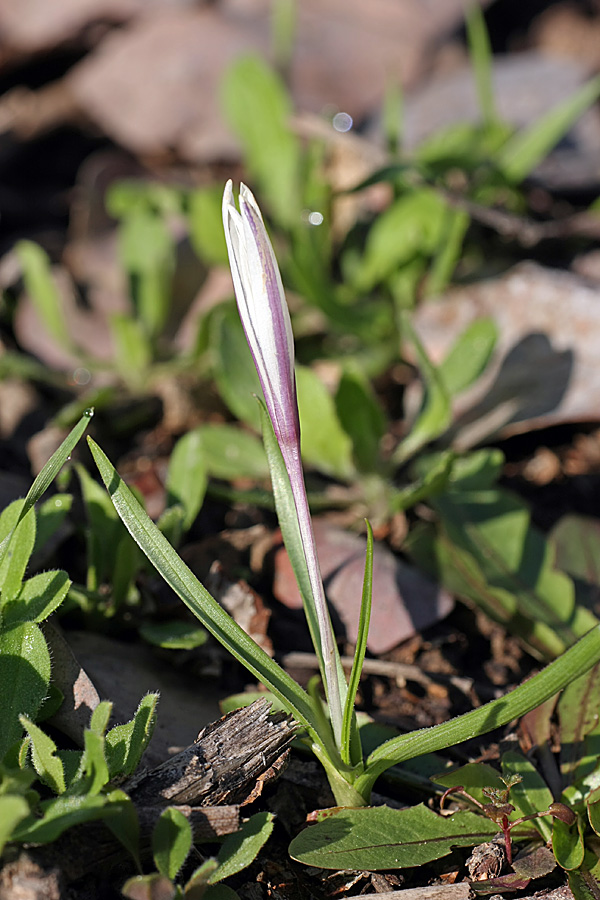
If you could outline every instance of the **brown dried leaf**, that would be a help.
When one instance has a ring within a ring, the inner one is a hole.
[[[453,600],[447,592],[435,585],[381,544],[374,546],[373,575],[373,602],[368,644],[369,650],[375,654],[386,652],[424,628],[445,617],[453,608]],[[345,627],[347,639],[352,643],[356,640],[361,599],[366,547],[366,539],[333,526],[322,520],[315,520],[314,526],[319,558],[327,596]],[[275,555],[274,594],[280,601],[290,608],[301,608],[301,600],[287,554],[282,547]]]

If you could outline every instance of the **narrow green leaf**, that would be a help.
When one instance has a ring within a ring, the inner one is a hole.
[[[90,448],[108,491],[123,522],[134,539],[165,580],[213,636],[223,644],[227,650],[278,696],[298,721],[308,728],[314,738],[319,740],[314,730],[314,714],[309,698],[296,682],[263,651],[227,614],[192,573],[147,515],[97,444],[90,439]]]
[[[23,517],[24,500],[17,500],[10,504],[2,513],[0,520],[0,532],[5,536],[0,548],[4,547],[6,552],[1,556],[0,571],[0,578],[1,604],[15,600],[21,591],[23,578],[35,543],[36,525],[35,513],[32,509]]]
[[[27,494],[19,515],[18,524],[40,499],[57,475],[66,461],[70,458],[71,453],[84,433],[94,413],[93,408],[85,409],[84,414],[59,447],[44,466],[34,481],[32,486]],[[11,537],[9,533],[0,544],[0,562],[4,557]]]
[[[493,71],[493,59],[489,37],[482,9],[478,4],[470,4],[466,11],[466,23],[470,57],[473,68],[480,111],[484,123],[492,123],[498,118],[495,105],[492,77]]]
[[[581,87],[571,96],[534,122],[529,126],[508,139],[495,160],[496,164],[506,179],[514,184],[520,182],[540,163],[583,113],[589,107],[597,100],[600,93],[600,77],[596,77]]]
[[[222,223],[222,197],[223,191],[220,183],[209,187],[196,189],[190,193],[188,204],[188,218],[190,229],[190,238],[193,248],[201,260],[209,264],[227,266],[228,258]]]
[[[40,807],[43,813],[41,818],[31,816],[24,820],[15,831],[14,840],[25,840],[37,843],[52,843],[66,830],[89,821],[119,816],[130,801],[124,791],[114,790],[108,794],[88,795],[72,795],[67,792],[54,799],[41,802]]]
[[[64,792],[66,788],[64,769],[62,762],[57,755],[57,747],[54,741],[37,726],[25,716],[20,716],[20,721],[23,729],[29,734],[32,760],[36,771],[44,783],[50,787],[54,792],[60,794]]]
[[[152,359],[152,350],[148,336],[141,321],[124,314],[113,314],[110,318],[110,327],[114,348],[114,357],[118,368],[123,378],[128,384],[137,389],[141,388],[147,377],[147,370]]]
[[[103,735],[94,732],[87,728],[84,732],[84,750],[81,763],[82,773],[81,786],[77,789],[85,792],[87,796],[97,796],[108,782],[110,777],[107,762],[105,756],[105,740]]]
[[[106,735],[105,748],[106,756],[111,779],[118,775],[132,775],[138,766],[142,756],[151,739],[156,719],[156,710],[159,697],[158,693],[148,693],[142,699],[132,720],[125,724],[113,727]]]
[[[101,701],[92,712],[90,720],[89,730],[99,736],[104,736],[112,713],[112,703],[109,701]]]
[[[443,749],[507,724],[523,715],[566,687],[569,683],[586,672],[600,660],[600,626],[596,626],[561,656],[536,675],[505,696],[442,724],[406,734],[385,743],[372,752],[367,761],[365,775],[358,779],[356,786],[361,792],[366,784],[373,784],[378,776],[391,766],[411,758]]]
[[[191,650],[203,645],[207,639],[207,632],[193,623],[180,620],[176,620],[144,623],[139,630],[141,636],[151,644],[167,649],[182,649]]]
[[[34,623],[23,623],[8,629],[0,628],[0,710],[0,760],[11,746],[23,736],[23,729],[18,716],[22,714],[33,720],[48,692],[51,670],[50,657],[45,639],[38,625]]]
[[[142,335],[153,338],[160,334],[168,315],[174,260],[174,241],[164,217],[159,216],[145,205],[139,205],[126,213],[119,232],[119,245],[121,259],[130,276],[132,297],[137,319],[133,319],[129,316],[118,317],[118,325],[113,320],[113,334],[117,342],[117,349],[133,349],[138,359],[142,360],[145,353],[151,351],[147,341],[138,342],[138,337]],[[135,363],[133,357],[127,365]],[[134,323],[142,328],[133,328]]]
[[[355,651],[344,708],[342,728],[341,749],[342,760],[347,764],[357,764],[362,763],[362,752],[360,744],[360,738],[357,731],[353,742],[351,740],[353,729],[356,729],[356,719],[354,707],[366,652],[371,613],[372,599],[373,567],[373,532],[370,524],[367,520],[367,545],[361,604]],[[356,745],[355,754],[351,753],[352,743]]]
[[[159,872],[170,879],[174,879],[184,863],[191,848],[192,842],[192,831],[189,821],[180,811],[173,807],[168,807],[162,813],[153,829],[152,838],[152,850],[155,863]]]
[[[302,831],[290,844],[289,851],[291,857],[305,864],[330,869],[357,869],[361,870],[396,869],[418,866],[448,855],[454,847],[471,846],[490,840],[498,831],[497,825],[485,817],[468,811],[456,813],[450,817],[442,818],[420,803],[412,808],[400,810],[383,807],[323,810],[321,820]]]
[[[272,833],[274,816],[271,812],[259,812],[250,817],[242,826],[239,831],[227,837],[219,850],[218,859],[218,867],[209,879],[209,883],[216,883],[242,870],[252,863]]]

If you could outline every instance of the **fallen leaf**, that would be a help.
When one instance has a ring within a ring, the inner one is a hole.
[[[444,618],[454,606],[451,595],[427,579],[380,543],[374,546],[373,575],[373,599],[368,648],[374,654],[384,653],[421,630]],[[318,553],[327,597],[345,627],[347,641],[356,642],[365,561],[366,541],[363,537],[344,531],[322,520],[315,520],[314,527]],[[275,555],[274,593],[278,600],[290,608],[302,608],[301,599],[286,551],[282,547]]]
[[[568,422],[599,420],[600,364],[597,349],[600,338],[600,286],[590,284],[572,273],[545,268],[533,263],[522,263],[500,277],[449,291],[443,300],[422,304],[415,317],[414,326],[430,358],[439,365],[456,339],[475,319],[493,317],[498,329],[498,342],[490,365],[476,385],[456,400],[454,407],[455,419],[450,434],[456,449],[466,449],[493,436],[506,436]]]

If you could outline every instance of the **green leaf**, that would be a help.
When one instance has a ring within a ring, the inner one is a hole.
[[[239,419],[258,431],[260,427],[260,416],[254,395],[262,398],[262,389],[235,303],[214,311],[210,318],[209,333],[209,342],[213,360],[214,378],[221,397],[231,412]]]
[[[227,837],[219,850],[218,859],[218,867],[209,879],[209,883],[216,883],[242,870],[252,863],[272,832],[273,828],[274,814],[267,812],[259,812],[250,817],[242,826],[239,831]]]
[[[25,716],[20,716],[20,723],[29,736],[32,761],[36,771],[44,783],[50,787],[54,792],[60,794],[64,792],[66,788],[64,768],[61,759],[56,755],[57,747],[54,741]]]
[[[264,449],[260,440],[254,435],[247,432],[236,426],[224,424],[220,425],[201,425],[197,430],[200,440],[202,458],[209,474],[214,477],[229,480],[241,478],[262,479],[268,477],[269,471]],[[252,396],[252,402],[256,405],[256,400]]]
[[[526,128],[509,138],[495,159],[496,164],[508,182],[517,183],[523,180],[540,163],[580,117],[600,96],[600,77],[596,77],[581,87],[570,97],[539,118]]]
[[[202,895],[203,900],[240,900],[239,895],[229,886],[222,884],[216,884],[214,885],[208,885],[207,889]],[[187,889],[184,896],[190,900],[197,900],[191,891],[188,895]]]
[[[482,9],[479,5],[471,4],[466,8],[466,23],[470,57],[473,69],[481,115],[484,123],[492,123],[498,118],[495,106],[492,76],[493,72],[493,57],[488,33]]]
[[[202,506],[208,481],[205,462],[202,452],[202,436],[199,429],[193,429],[178,440],[174,446],[170,457],[166,480],[167,502],[168,507],[178,504],[182,506],[185,512],[183,526],[185,530],[189,530]]]
[[[483,318],[475,321],[460,335],[439,367],[438,372],[444,383],[448,393],[453,396],[467,389],[476,381],[486,368],[497,342],[498,330],[493,319]]]
[[[353,475],[352,450],[352,442],[342,427],[337,415],[334,400],[316,374],[308,367],[296,366],[296,381],[301,434],[301,450],[303,459],[309,464],[329,475],[343,479],[348,479]]]
[[[23,730],[19,717],[22,713],[31,719],[35,717],[48,692],[51,670],[50,657],[46,642],[38,625],[34,623],[24,623],[8,629],[0,628],[0,683],[2,687],[0,694],[0,756],[1,760],[11,745],[22,737]]]
[[[180,620],[173,620],[169,621],[144,623],[139,630],[142,637],[151,644],[162,648],[175,650],[179,649],[190,650],[201,646],[207,641],[207,632],[192,623]]]
[[[190,239],[194,250],[201,260],[211,265],[228,265],[228,257],[222,221],[222,199],[223,191],[220,183],[213,186],[193,190],[189,196],[188,218],[190,230]]]
[[[222,86],[222,103],[227,120],[242,144],[246,166],[252,177],[260,181],[261,207],[264,201],[279,223],[290,228],[297,227],[301,211],[300,184],[300,143],[287,124],[293,112],[292,103],[281,80],[260,57],[247,55],[237,59],[226,73]]]
[[[87,728],[84,732],[84,750],[81,762],[82,774],[81,785],[76,788],[79,792],[84,791],[89,796],[97,795],[109,781],[110,777],[108,766],[105,755],[105,737]]]
[[[37,527],[33,555],[42,550],[58,531],[71,509],[73,496],[62,492],[54,495],[40,505],[36,511]]]
[[[109,723],[112,712],[112,703],[108,701],[100,701],[91,714],[90,721],[89,730],[99,736],[104,736]]]
[[[153,830],[152,837],[152,850],[155,863],[159,872],[163,875],[173,880],[186,860],[192,844],[192,831],[189,821],[180,811],[173,807],[168,807],[161,814]]]
[[[552,548],[540,531],[531,524],[529,512],[520,499],[502,490],[480,491],[457,491],[433,499],[432,503],[441,515],[445,535],[453,549],[455,568],[469,564],[479,571],[480,589],[471,590],[470,596],[497,619],[504,622],[530,646],[547,654],[559,652],[591,628],[597,620],[589,611],[576,604],[573,581],[565,574],[555,569]]]
[[[341,753],[343,761],[347,764],[352,764],[356,765],[362,763],[362,750],[356,724],[355,703],[366,652],[372,604],[373,564],[373,532],[370,524],[367,520],[367,545],[360,612],[355,651],[348,686],[344,707],[343,715],[341,745]]]
[[[2,594],[1,601],[2,605],[16,598],[21,590],[22,582],[35,542],[36,526],[35,513],[32,509],[27,515],[23,516],[22,512],[25,500],[17,500],[4,509],[0,517],[0,534],[3,540],[1,546],[5,546],[5,552],[0,565],[0,590]]]
[[[600,900],[600,884],[598,880],[598,872],[592,873],[585,866],[568,872],[568,885],[572,893],[575,900]]]
[[[97,444],[90,440],[90,448],[103,480],[119,514],[131,535],[161,575],[199,620],[227,650],[278,696],[298,721],[310,730],[314,737],[314,714],[309,697],[286,672],[277,665],[227,614],[192,573],[147,515]]]
[[[124,381],[134,389],[138,390],[142,388],[147,378],[147,371],[152,359],[152,351],[150,343],[142,322],[124,314],[115,313],[111,316],[109,321],[112,340],[114,345],[114,355],[115,363]]]
[[[571,784],[581,778],[597,765],[597,760],[600,749],[600,728],[598,722],[598,710],[600,706],[600,665],[596,665],[581,677],[572,681],[565,690],[558,703],[558,715],[560,726],[560,738],[561,744],[560,763],[564,786]]]
[[[552,848],[557,862],[563,869],[570,870],[579,868],[584,860],[585,850],[580,820],[573,826],[568,826],[558,818],[554,818],[552,833]]]
[[[401,319],[403,332],[414,347],[418,360],[420,371],[425,383],[425,397],[420,412],[407,437],[399,444],[393,456],[393,463],[399,466],[429,442],[440,436],[450,424],[452,415],[450,400],[446,386],[440,373],[430,361],[422,344],[416,333],[412,328],[408,315],[404,314]]]
[[[554,798],[545,781],[530,761],[520,753],[513,751],[502,754],[502,768],[505,776],[518,775],[523,779],[511,787],[510,791],[509,800],[517,809],[521,816],[528,816],[548,809],[552,803]],[[552,836],[552,827],[550,821],[545,817],[532,820],[532,824],[540,833],[545,843],[550,841]]]
[[[330,869],[357,869],[361,870],[398,869],[422,865],[447,855],[456,847],[472,846],[490,840],[498,831],[497,825],[487,818],[468,811],[456,813],[450,817],[442,818],[420,803],[412,808],[399,810],[382,807],[358,809],[335,809],[323,811],[321,820],[302,831],[290,844],[289,853],[295,859],[304,864]]]
[[[20,241],[16,246],[16,251],[23,273],[25,288],[45,328],[51,337],[62,347],[71,350],[73,345],[63,310],[62,297],[53,276],[48,256],[40,246],[30,241]]]
[[[412,732],[393,739],[376,748],[367,759],[365,775],[358,778],[355,784],[357,790],[363,792],[368,784],[372,785],[378,776],[392,765],[414,757],[446,748],[504,725],[538,706],[595,665],[600,659],[600,626],[596,626],[561,656],[540,672],[505,696],[442,724]]]
[[[600,585],[600,524],[597,519],[578,515],[567,515],[561,517],[550,533],[549,538],[556,551],[556,565],[570,574],[592,585]]]
[[[16,599],[7,603],[3,610],[4,625],[9,626],[30,621],[39,623],[49,617],[61,604],[65,598],[71,583],[65,572],[58,570],[38,574],[25,581]]]
[[[123,265],[130,275],[132,297],[139,325],[143,326],[138,333],[152,338],[160,334],[168,315],[172,277],[174,266],[174,242],[164,217],[158,216],[146,207],[138,206],[127,213],[119,231],[119,249]],[[115,317],[119,324],[113,323],[113,336],[116,340],[117,362],[119,349],[134,348],[138,360],[143,352],[149,351],[147,343],[136,346],[134,320],[129,317]],[[130,323],[131,328],[128,335],[126,323]],[[136,358],[132,358],[129,363],[134,364]]]
[[[380,442],[386,430],[386,421],[385,416],[369,383],[359,371],[346,369],[343,373],[335,397],[335,407],[341,426],[352,441],[354,461],[360,472],[372,472],[378,468],[380,460]]]
[[[22,520],[38,501],[58,474],[64,464],[70,457],[73,450],[86,429],[93,415],[93,409],[89,408],[85,410],[84,414],[59,447],[44,466],[34,481],[21,508],[17,524]],[[0,544],[0,561],[2,561],[9,545],[12,533],[6,536],[2,535],[2,540]],[[0,535],[2,533],[0,523]]]
[[[18,824],[28,816],[30,811],[28,801],[22,796],[11,794],[2,794],[0,797],[0,855],[2,853],[6,843],[12,840],[13,832]]]
[[[156,710],[159,697],[158,693],[148,693],[142,698],[134,716],[128,723],[114,727],[107,733],[105,741],[105,752],[111,779],[118,775],[132,775],[139,763],[143,754],[151,739],[156,719]]]
[[[136,808],[132,800],[123,792],[122,801],[117,815],[106,818],[106,825],[120,842],[128,850],[138,867],[141,871],[141,864],[139,856],[139,838],[140,832],[138,816]]]
[[[470,763],[463,766],[432,776],[432,781],[446,788],[461,786],[474,798],[483,804],[489,801],[483,793],[483,788],[489,788],[503,791],[506,787],[497,770],[484,763]]]
[[[31,841],[35,843],[52,843],[66,830],[89,821],[119,816],[131,801],[123,791],[115,790],[108,794],[88,795],[72,795],[67,792],[54,799],[41,802],[40,807],[43,814],[41,818],[32,816],[22,821],[15,831],[14,840]]]

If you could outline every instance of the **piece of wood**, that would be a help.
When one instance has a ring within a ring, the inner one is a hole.
[[[150,772],[142,772],[124,786],[136,805],[170,804],[175,803],[199,806],[222,804],[241,803],[253,789],[257,780],[274,765],[281,772],[281,758],[287,751],[294,736],[296,726],[290,716],[282,712],[270,713],[270,703],[265,697],[246,707],[235,711],[203,729],[198,736],[195,743]]]

